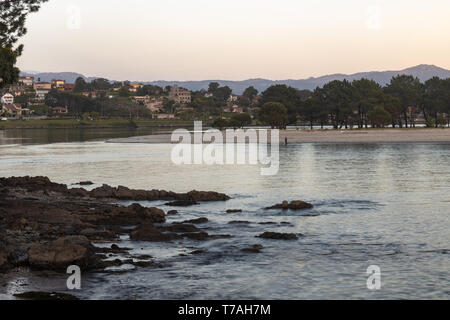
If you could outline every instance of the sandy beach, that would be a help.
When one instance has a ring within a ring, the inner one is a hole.
[[[380,129],[358,130],[319,130],[315,131],[303,130],[288,130],[280,131],[280,143],[284,144],[286,137],[289,143],[391,143],[414,142],[450,142],[450,128],[439,129],[417,128],[415,129]],[[113,139],[108,140],[109,143],[137,143],[154,144],[171,143],[171,134],[163,134],[161,135],[153,135],[136,137]]]

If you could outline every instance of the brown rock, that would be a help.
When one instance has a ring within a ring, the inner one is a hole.
[[[290,209],[291,210],[300,210],[309,209],[313,208],[313,205],[309,203],[303,201],[297,200],[298,201],[293,201],[290,203],[284,200],[282,204],[278,204],[271,207],[266,208],[266,210],[279,209],[286,210]]]
[[[93,247],[85,236],[70,236],[66,237],[60,238],[50,243],[42,245],[33,245],[28,251],[30,266],[47,269],[64,269],[71,265],[77,265],[83,268],[88,268],[92,267],[91,263],[95,260]]]
[[[133,240],[138,241],[161,242],[165,242],[183,238],[180,235],[174,234],[163,233],[154,227],[153,225],[147,224],[148,225],[143,225],[131,232],[130,237]]]

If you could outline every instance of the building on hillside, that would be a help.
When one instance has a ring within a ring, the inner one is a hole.
[[[34,85],[34,77],[30,76],[25,76],[27,77],[20,77],[19,79],[19,83],[23,84],[25,86],[29,87],[33,87]]]
[[[57,114],[67,114],[68,112],[68,108],[66,107],[56,106],[58,107],[53,107],[52,109],[52,113]]]
[[[244,108],[239,106],[235,104],[234,105],[230,105],[224,108],[223,110],[224,112],[233,113],[244,113]]]
[[[39,102],[41,102],[45,100],[50,90],[48,89],[36,89],[36,100]]]
[[[191,102],[192,100],[190,91],[186,89],[178,87],[177,85],[174,85],[171,89],[169,93],[169,98],[170,100],[175,101],[175,103],[183,104],[187,104]]]
[[[16,104],[4,104],[2,107],[1,111],[0,113],[5,116],[12,117],[20,117],[22,114],[22,107]]]
[[[230,103],[234,103],[238,101],[239,97],[238,95],[232,94],[231,94],[227,101]]]
[[[1,97],[1,103],[4,104],[13,104],[14,102],[14,96],[12,94],[8,93],[7,93]]]
[[[8,89],[9,93],[16,97],[25,94],[26,90],[26,87],[22,85],[10,85]]]
[[[64,90],[65,82],[65,80],[57,80],[55,79],[51,81],[51,87],[54,89],[60,90]]]
[[[64,86],[64,90],[67,91],[73,91],[75,88],[75,84],[69,83],[65,83]]]
[[[95,91],[92,91],[88,92],[83,92],[82,95],[86,97],[93,98],[91,99],[96,99],[98,95],[99,94]]]
[[[156,114],[152,114],[152,119],[161,120],[168,120],[175,119],[175,115],[174,114],[170,114],[154,113]]]
[[[147,95],[148,96],[133,96],[132,99],[133,100],[137,103],[141,104],[145,104],[149,102],[151,99],[151,97]]]
[[[36,91],[39,90],[45,90],[50,91],[52,88],[52,84],[48,82],[38,82],[34,84],[34,88]]]
[[[160,112],[164,107],[164,100],[161,98],[153,98],[145,104],[145,107],[153,113],[156,112]]]
[[[136,93],[138,89],[142,88],[143,86],[143,85],[138,83],[134,83],[130,85],[129,90],[131,92],[132,92]]]

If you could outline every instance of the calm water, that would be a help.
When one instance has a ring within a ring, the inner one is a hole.
[[[171,244],[133,243],[124,236],[122,246],[133,247],[135,253],[150,254],[166,266],[161,269],[140,269],[118,274],[84,274],[83,289],[77,294],[83,298],[103,299],[107,298],[120,299],[329,299],[352,298],[385,299],[450,298],[450,144],[303,144],[281,147],[279,175],[271,177],[261,176],[258,166],[175,166],[170,161],[171,145],[111,144],[99,141],[44,144],[20,143],[16,140],[5,140],[0,131],[0,176],[45,175],[58,182],[69,184],[84,180],[138,188],[154,188],[185,192],[193,189],[225,192],[234,198],[226,203],[214,203],[181,209],[179,217],[170,217],[169,222],[207,216],[210,221],[206,226],[210,234],[233,234],[233,238],[202,243],[186,241]],[[65,275],[47,274],[9,279],[0,284],[0,294],[12,293],[26,283],[26,289],[64,290]],[[265,211],[260,208],[294,198],[312,202],[316,208],[302,213]],[[285,242],[255,239],[262,231],[293,232],[305,234],[299,241]],[[368,291],[366,270],[371,265],[378,265],[382,272],[382,288],[378,291]],[[239,250],[254,244],[262,244],[265,248],[259,255],[246,254]],[[179,253],[187,253],[197,249],[207,250],[206,254],[180,258]],[[289,226],[272,226],[257,224],[268,221],[293,223]],[[244,209],[242,214],[224,214],[225,209]],[[231,220],[246,220],[250,224],[228,225]],[[167,210],[160,202],[142,202],[143,205],[159,206]]]

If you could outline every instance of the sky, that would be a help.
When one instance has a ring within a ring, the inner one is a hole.
[[[86,75],[118,80],[150,81],[155,80],[241,80],[253,78],[264,78],[273,80],[300,79],[336,73],[352,73],[370,71],[397,70],[421,64],[431,64],[450,69],[450,42],[448,37],[450,28],[450,1],[446,0],[276,0],[97,0],[51,0],[27,20],[28,34],[21,39],[26,48],[18,63],[20,69],[47,72],[77,72]]]

